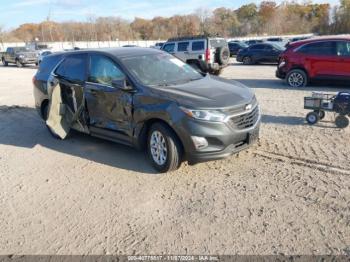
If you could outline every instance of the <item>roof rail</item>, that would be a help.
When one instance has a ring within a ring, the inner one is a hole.
[[[167,40],[168,42],[175,41],[189,40],[193,40],[205,38],[212,37],[219,37],[217,36],[207,34],[205,35],[198,35],[188,36],[176,37],[170,38]]]

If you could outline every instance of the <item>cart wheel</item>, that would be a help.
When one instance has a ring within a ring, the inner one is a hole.
[[[319,114],[319,119],[322,120],[324,119],[326,114],[325,111],[322,110],[318,111],[313,111]]]
[[[306,121],[311,125],[313,125],[317,123],[319,121],[320,117],[318,112],[312,112],[308,113],[306,117]]]
[[[345,127],[349,126],[349,119],[344,115],[340,115],[336,117],[335,122],[336,126],[339,128],[347,128]]]

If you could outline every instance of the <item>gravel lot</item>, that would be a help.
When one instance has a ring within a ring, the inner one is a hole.
[[[35,68],[0,67],[0,254],[217,254],[350,254],[350,129],[338,130],[332,123],[333,115],[327,115],[326,121],[311,127],[304,123],[303,96],[314,90],[331,91],[344,90],[342,86],[314,86],[300,90],[290,90],[282,81],[274,78],[275,66],[266,65],[254,66],[244,66],[233,63],[221,75],[226,78],[238,80],[255,89],[263,114],[260,141],[255,147],[224,160],[191,166],[184,164],[179,171],[164,175],[156,174],[143,154],[127,147],[75,133],[66,141],[57,141],[51,137],[34,109],[31,79],[35,72]]]

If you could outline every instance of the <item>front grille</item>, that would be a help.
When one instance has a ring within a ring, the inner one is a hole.
[[[245,114],[244,114],[230,118],[229,123],[233,128],[241,130],[249,128],[254,126],[258,120],[259,118],[259,108],[257,105],[253,110]]]

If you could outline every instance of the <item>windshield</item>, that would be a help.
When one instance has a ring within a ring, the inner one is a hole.
[[[139,80],[139,82],[145,85],[154,86],[163,86],[180,84],[196,80],[203,78],[201,74],[188,65],[173,56],[166,53],[160,53],[158,54],[144,55],[132,57],[127,57],[122,59],[123,63],[131,73],[135,77]]]
[[[272,43],[271,44],[272,46],[281,51],[284,51],[285,49],[285,48],[282,44]]]

